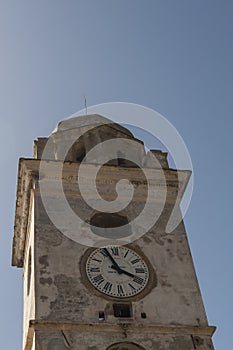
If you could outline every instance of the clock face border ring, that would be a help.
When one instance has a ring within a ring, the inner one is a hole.
[[[84,253],[79,262],[80,271],[81,275],[81,279],[85,287],[93,294],[100,297],[104,298],[108,300],[126,301],[135,301],[139,300],[143,298],[151,292],[157,285],[157,278],[156,273],[149,260],[139,247],[135,244],[127,244],[122,247],[128,248],[133,251],[141,257],[144,261],[148,267],[149,277],[146,285],[142,291],[135,295],[126,297],[115,296],[111,296],[104,293],[95,288],[95,287],[88,278],[86,270],[86,265],[89,258],[91,254],[95,251],[100,248],[88,248]],[[110,245],[111,248],[115,245]]]

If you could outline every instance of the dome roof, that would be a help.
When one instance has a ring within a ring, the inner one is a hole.
[[[126,134],[131,137],[133,137],[133,134],[127,129],[120,125],[115,123],[112,120],[97,114],[92,114],[88,115],[82,115],[73,117],[66,119],[63,120],[58,123],[56,127],[53,131],[52,134],[54,134],[74,129],[79,128],[96,125],[96,127],[103,125],[107,125],[111,124],[111,128],[114,128]]]

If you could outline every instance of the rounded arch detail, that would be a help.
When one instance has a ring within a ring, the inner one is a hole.
[[[109,346],[106,350],[147,350],[141,346],[131,342],[119,342],[121,343],[116,343]]]
[[[118,213],[112,213],[98,212],[94,214],[90,220],[90,224],[92,225],[91,229],[93,233],[99,236],[101,236],[105,238],[113,239],[117,239],[126,237],[132,234],[131,229],[129,229],[129,225],[128,224],[129,222],[127,216],[123,215],[121,215]],[[118,228],[117,232],[116,228]]]

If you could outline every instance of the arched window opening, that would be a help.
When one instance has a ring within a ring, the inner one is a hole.
[[[116,343],[107,348],[106,350],[145,350],[144,348],[139,345],[135,344],[136,343],[126,342],[122,342],[120,343]]]
[[[86,156],[86,152],[85,145],[82,143],[80,142],[73,146],[73,147],[72,155],[73,161],[81,163],[85,156]]]
[[[97,213],[91,218],[90,223],[92,226],[91,228],[93,233],[102,237],[113,239],[117,239],[125,237],[131,235],[131,230],[129,225],[128,224],[128,220],[126,216],[121,215],[114,213]]]

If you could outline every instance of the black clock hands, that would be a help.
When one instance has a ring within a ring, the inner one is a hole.
[[[116,265],[112,265],[111,268],[114,268],[112,269],[117,270],[117,272],[121,274],[125,274],[131,277],[135,277],[136,276],[131,273],[127,271],[120,268],[119,266],[118,270],[115,266]]]
[[[103,249],[112,262],[114,264],[110,267],[115,270],[120,274],[124,274],[127,275],[131,277],[135,277],[136,276],[131,273],[127,271],[120,268],[120,267],[112,256],[107,249],[108,248],[103,248]]]
[[[112,268],[114,268],[119,274],[123,273],[121,271],[121,269],[115,260],[111,255],[107,249],[108,248],[103,248],[103,249],[112,262],[113,263]]]

